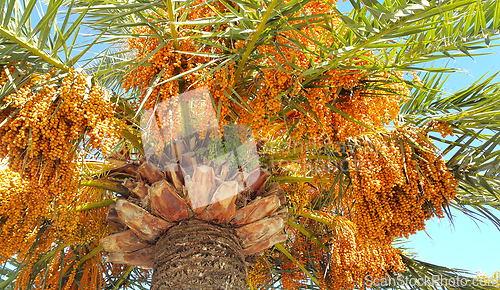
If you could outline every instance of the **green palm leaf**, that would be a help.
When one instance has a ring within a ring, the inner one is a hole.
[[[494,211],[499,209],[500,197],[498,193],[500,180],[498,174],[498,169],[500,165],[499,150],[500,138],[500,102],[497,97],[500,86],[492,81],[496,78],[496,73],[483,81],[479,80],[470,86],[452,94],[448,95],[441,91],[443,75],[428,74],[423,77],[424,84],[416,88],[411,100],[402,106],[403,117],[406,121],[417,126],[426,127],[432,121],[442,122],[452,130],[454,136],[445,138],[431,133],[430,138],[446,146],[443,152],[448,160],[447,165],[460,183],[456,197],[449,205],[473,217],[480,217],[493,223],[497,228],[500,226],[499,219],[495,216]],[[437,131],[431,127],[427,127],[430,132]]]

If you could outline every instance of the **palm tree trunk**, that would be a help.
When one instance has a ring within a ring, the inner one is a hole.
[[[184,290],[227,289],[247,289],[245,257],[239,239],[232,229],[217,226],[197,220],[187,220],[172,228],[157,241],[155,252],[155,258],[152,281],[152,290],[180,289]]]

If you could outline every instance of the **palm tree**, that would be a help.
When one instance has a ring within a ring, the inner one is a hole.
[[[443,91],[446,75],[457,69],[432,67],[432,62],[453,57],[473,57],[496,37],[500,24],[500,2],[491,0],[395,1],[351,1],[352,12],[341,14],[334,2],[301,0],[291,1],[84,1],[10,1],[0,4],[1,90],[0,156],[6,161],[0,181],[0,248],[0,288],[14,289],[43,288],[91,289],[128,287],[162,289],[267,289],[402,288],[406,285],[373,285],[366,279],[443,277],[449,279],[461,277],[470,283],[461,287],[441,281],[421,288],[479,288],[465,272],[420,262],[406,250],[401,239],[423,229],[426,221],[433,216],[452,218],[449,208],[455,208],[475,218],[488,220],[500,229],[498,188],[499,85],[490,77],[450,95]],[[441,153],[434,143],[447,145]]]

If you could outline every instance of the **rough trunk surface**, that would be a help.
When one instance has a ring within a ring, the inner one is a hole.
[[[245,257],[239,239],[231,228],[224,228],[196,220],[187,220],[173,227],[157,241],[155,252],[154,270],[151,290],[165,290],[170,289],[175,290],[236,289],[247,289]]]

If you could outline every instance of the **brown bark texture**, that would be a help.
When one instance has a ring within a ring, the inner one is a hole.
[[[233,229],[218,226],[195,219],[184,221],[168,230],[158,241],[155,248],[155,257],[151,290],[177,290],[240,289],[247,289],[245,257],[239,239]]]

